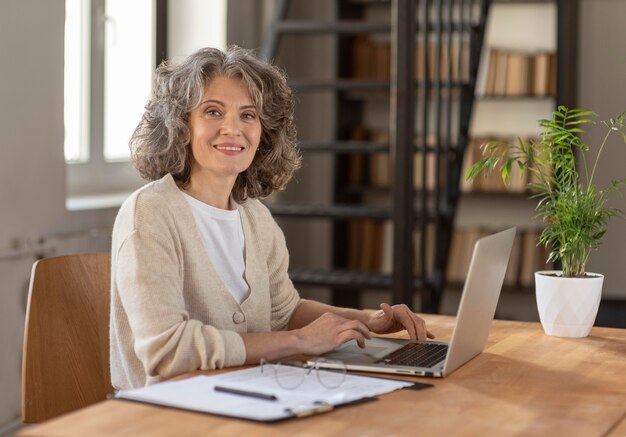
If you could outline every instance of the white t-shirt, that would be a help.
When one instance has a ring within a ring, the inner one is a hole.
[[[219,209],[204,203],[183,192],[183,194],[192,208],[193,214],[202,238],[203,243],[218,274],[239,305],[249,296],[250,289],[244,277],[245,266],[244,257],[245,246],[240,214],[238,209],[230,210]],[[236,205],[232,200],[231,204]]]

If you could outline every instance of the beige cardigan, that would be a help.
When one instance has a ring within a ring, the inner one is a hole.
[[[114,224],[112,246],[110,344],[111,377],[113,386],[118,389],[136,388],[189,371],[241,365],[245,360],[245,347],[240,332],[262,332],[285,329],[300,299],[287,274],[289,256],[283,234],[266,207],[256,200],[248,200],[239,205],[245,240],[245,277],[251,288],[250,296],[240,304],[236,302],[215,270],[203,244],[191,209],[171,176],[167,175],[161,179],[148,184],[131,195],[122,206]]]

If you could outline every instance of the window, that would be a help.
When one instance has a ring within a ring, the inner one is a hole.
[[[103,140],[105,161],[129,160],[128,141],[143,113],[145,101],[150,97],[152,77],[155,65],[154,10],[153,0],[106,0],[105,15],[104,80],[104,125]]]
[[[89,64],[88,65],[90,37],[88,25],[90,9],[82,0],[66,0],[65,30],[64,101],[65,142],[64,146],[66,162],[85,162],[89,158],[87,146],[89,142],[87,133],[89,128],[88,117]]]
[[[174,61],[203,46],[225,47],[226,0],[180,0],[174,1],[158,0],[65,0],[66,15],[65,28],[64,114],[65,122],[65,158],[67,165],[68,198],[117,193],[128,193],[143,183],[129,162],[128,142],[143,112],[145,103],[151,93],[152,77],[155,67],[165,56],[166,50]],[[68,200],[68,209],[81,209],[78,203]],[[114,202],[119,203],[119,197]]]
[[[128,141],[143,112],[144,105],[151,92],[152,75],[157,62],[156,53],[164,49],[157,50],[157,1],[150,0],[66,0],[64,90],[65,143],[64,149],[67,166],[67,183],[69,196],[130,191],[142,183],[129,163]]]

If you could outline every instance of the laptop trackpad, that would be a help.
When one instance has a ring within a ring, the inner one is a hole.
[[[360,348],[354,340],[346,343],[334,350],[322,356],[325,358],[349,362],[353,364],[366,363],[373,363],[386,355],[405,345],[408,342],[405,340],[379,338],[375,337],[365,341],[365,348]]]

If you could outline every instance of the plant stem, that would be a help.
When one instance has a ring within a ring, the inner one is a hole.
[[[595,160],[591,176],[588,183],[589,187],[592,184],[594,177],[597,165],[599,161],[600,156],[605,145],[608,139],[608,138],[612,131],[610,128],[604,138],[603,142],[602,142],[598,153]]]

